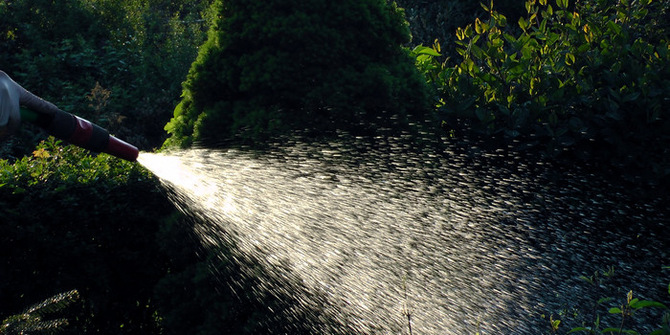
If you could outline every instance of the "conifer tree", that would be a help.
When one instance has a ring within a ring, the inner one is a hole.
[[[408,115],[425,111],[426,91],[424,83],[402,45],[409,42],[410,36],[403,10],[387,0],[217,0],[214,4],[217,17],[211,26],[208,39],[202,47],[184,83],[183,97],[166,129],[171,135],[165,145],[189,146],[195,141],[210,147],[237,135],[246,140],[257,141],[295,129],[312,129],[320,133],[340,129],[369,132],[380,125],[379,120],[404,120]]]

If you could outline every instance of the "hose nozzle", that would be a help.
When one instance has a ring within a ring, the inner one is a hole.
[[[134,146],[126,142],[115,137],[110,135],[109,140],[107,147],[103,152],[107,153],[116,157],[124,159],[128,161],[132,162],[136,161],[139,154],[139,150]]]

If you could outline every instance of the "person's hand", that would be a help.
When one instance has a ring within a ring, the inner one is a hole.
[[[20,123],[20,109],[19,105],[22,88],[17,84],[4,72],[0,70],[0,138],[12,133],[17,129]]]

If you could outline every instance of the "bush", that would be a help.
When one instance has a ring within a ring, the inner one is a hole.
[[[479,20],[457,31],[459,50],[462,60],[455,65],[440,63],[437,56],[438,46],[431,48],[420,46],[414,50],[418,66],[437,89],[437,107],[452,128],[461,123],[480,134],[518,140],[540,146],[553,155],[568,152],[583,159],[598,158],[633,172],[659,179],[670,177],[670,159],[667,151],[670,144],[670,121],[663,106],[670,91],[670,70],[667,66],[670,56],[666,25],[663,20],[667,15],[668,3],[644,1],[613,1],[603,0],[579,2],[571,12],[568,0],[559,0],[554,4],[535,0],[526,2],[528,16],[518,19],[518,28],[509,27],[505,16],[484,5],[490,16],[488,20]]]
[[[213,146],[239,134],[243,140],[258,141],[295,129],[309,128],[321,131],[350,128],[375,128],[371,125],[383,111],[404,118],[413,111],[421,111],[425,105],[424,84],[401,45],[409,40],[409,32],[402,10],[384,0],[326,2],[314,0],[300,2],[291,0],[255,1],[230,0],[215,2],[217,18],[211,28],[207,42],[201,48],[198,58],[193,64],[184,85],[183,98],[175,110],[173,119],[164,127],[171,135],[165,145],[189,146],[196,141]]]
[[[12,164],[7,161],[0,161],[0,210],[2,221],[0,228],[0,253],[4,256],[0,267],[0,319],[22,310],[27,306],[48,296],[75,289],[79,292],[85,307],[79,316],[67,317],[71,322],[73,335],[88,332],[139,334],[156,333],[160,326],[154,315],[157,307],[152,302],[154,284],[167,273],[168,259],[161,253],[156,238],[160,223],[175,210],[164,195],[157,190],[155,179],[137,165],[103,154],[93,157],[82,149],[72,146],[62,146],[59,141],[49,140],[39,145],[32,156],[23,158]]]
[[[486,14],[477,1],[467,0],[425,0],[421,1],[411,0],[397,0],[398,5],[405,9],[407,18],[409,22],[412,35],[412,45],[432,44],[437,38],[446,50],[442,51],[452,55],[454,43],[454,33],[458,27],[462,27],[471,22],[476,17]],[[513,0],[494,0],[494,6],[496,10],[513,20],[525,14],[523,1]]]

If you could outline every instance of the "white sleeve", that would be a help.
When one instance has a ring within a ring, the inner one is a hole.
[[[0,70],[0,127],[4,128],[9,125],[10,129],[17,127],[20,120],[20,111],[19,107],[20,97],[20,87],[4,72]]]

